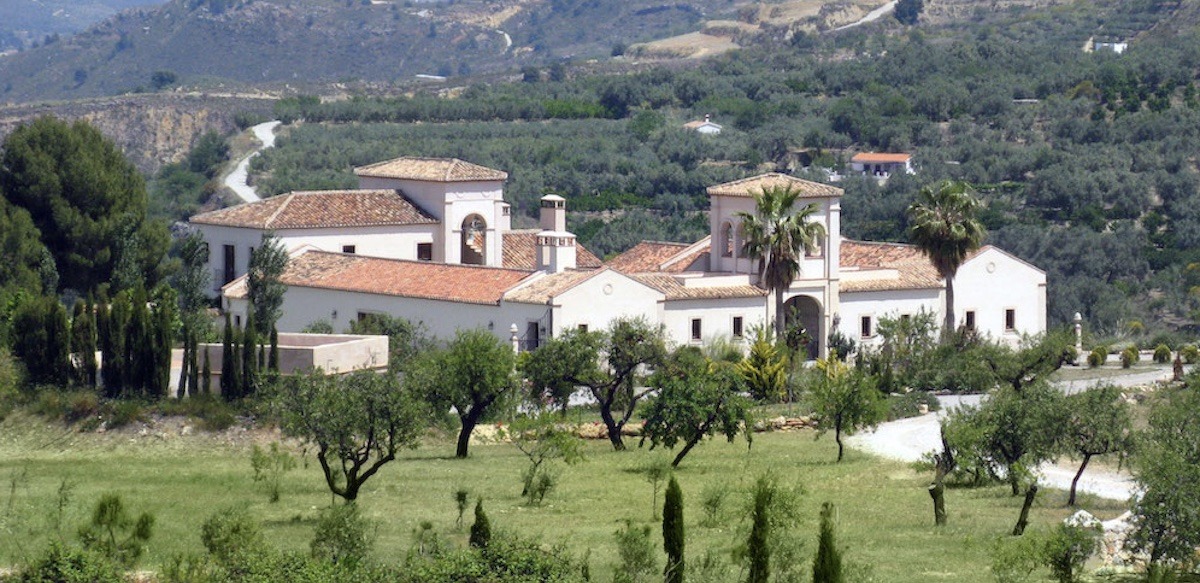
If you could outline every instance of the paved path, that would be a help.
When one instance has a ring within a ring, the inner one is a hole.
[[[928,452],[940,449],[940,420],[949,410],[959,406],[974,406],[979,404],[981,397],[976,395],[938,397],[943,409],[937,413],[882,424],[873,432],[853,436],[847,441],[851,446],[883,457],[904,461],[918,461]],[[1078,490],[1111,499],[1126,500],[1133,495],[1135,484],[1131,476],[1124,472],[1120,473],[1089,468],[1080,479]],[[1109,383],[1124,387],[1141,386],[1169,379],[1172,373],[1170,367],[1104,378],[1057,383],[1065,393],[1078,392],[1102,383]],[[1047,486],[1067,490],[1079,466],[1068,460],[1058,464],[1047,464],[1039,468],[1040,483]]]
[[[871,11],[861,19],[852,23],[832,29],[832,31],[839,31],[855,27],[878,20],[882,16],[894,10],[897,1],[893,0],[876,9]]]
[[[274,129],[282,123],[278,121],[271,121],[256,125],[251,128],[255,136],[260,142],[261,146],[240,160],[233,171],[225,177],[224,185],[232,190],[243,202],[254,202],[260,200],[253,186],[248,183],[248,167],[251,159],[263,150],[274,146],[275,142]]]

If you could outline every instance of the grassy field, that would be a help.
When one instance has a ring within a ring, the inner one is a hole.
[[[252,480],[248,447],[273,440],[271,432],[182,435],[179,427],[82,434],[19,414],[0,425],[0,565],[20,563],[39,550],[50,536],[72,537],[101,493],[119,492],[133,512],[151,511],[157,516],[157,529],[142,568],[155,569],[175,554],[203,552],[198,529],[203,520],[221,507],[240,506],[262,521],[269,540],[279,548],[305,551],[317,511],[332,502],[311,456],[287,477],[280,502],[273,504]],[[843,463],[836,465],[833,439],[814,440],[811,432],[757,434],[749,451],[745,441],[705,443],[692,452],[677,473],[685,498],[689,557],[699,557],[708,549],[725,556],[743,538],[746,491],[758,475],[772,470],[783,484],[803,488],[801,537],[806,556],[814,552],[819,506],[827,500],[837,504],[839,539],[848,561],[869,567],[875,581],[892,583],[942,581],[988,581],[989,549],[1016,521],[1020,500],[1009,496],[1005,487],[949,491],[950,526],[934,529],[926,487],[929,477],[902,465],[850,450]],[[637,449],[617,454],[604,442],[589,442],[586,462],[563,470],[560,485],[541,507],[527,507],[519,496],[525,460],[513,446],[501,443],[474,445],[470,459],[455,460],[451,441],[434,439],[388,466],[369,482],[359,501],[366,514],[378,524],[377,558],[391,562],[401,562],[421,521],[429,521],[444,538],[464,544],[467,529],[457,527],[453,492],[461,487],[484,499],[493,527],[566,545],[578,557],[589,551],[594,581],[608,581],[616,554],[613,533],[625,519],[651,524],[652,489],[639,470],[667,453]],[[699,527],[701,493],[721,486],[729,490],[720,528]],[[1047,491],[1033,514],[1034,527],[1050,525],[1066,516],[1062,492]],[[1084,499],[1084,507],[1105,519],[1123,512],[1123,503]],[[58,493],[63,482],[69,484],[68,503],[58,512]]]

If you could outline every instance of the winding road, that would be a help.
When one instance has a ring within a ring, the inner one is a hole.
[[[255,150],[248,154],[238,162],[233,171],[224,178],[224,185],[230,189],[244,202],[253,202],[261,200],[254,187],[248,183],[248,167],[252,158],[257,155],[264,149],[275,146],[275,137],[274,130],[282,123],[277,120],[256,125],[250,128],[261,145]]]
[[[897,3],[897,0],[892,0],[882,6],[871,11],[861,19],[852,23],[831,29],[831,31],[839,31],[848,29],[875,21],[882,17],[883,15],[893,11]]]
[[[909,462],[920,460],[926,453],[940,449],[940,421],[949,410],[959,406],[977,406],[982,398],[978,395],[938,397],[943,409],[937,413],[882,424],[873,432],[854,435],[847,441],[851,446],[886,458]],[[1129,473],[1108,471],[1090,467],[1080,479],[1078,490],[1109,499],[1127,500],[1133,496],[1136,485]],[[1141,386],[1169,379],[1171,372],[1169,368],[1130,374],[1108,378],[1057,383],[1058,387],[1066,393],[1074,393],[1102,383],[1110,383],[1125,387]],[[1064,490],[1068,490],[1078,466],[1068,459],[1058,463],[1042,465],[1038,470],[1040,484]]]

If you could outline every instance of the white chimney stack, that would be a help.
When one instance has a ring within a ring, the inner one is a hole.
[[[537,269],[553,273],[558,273],[576,267],[576,244],[575,235],[566,231],[566,219],[565,198],[550,193],[541,198],[540,225],[542,230],[537,235]]]

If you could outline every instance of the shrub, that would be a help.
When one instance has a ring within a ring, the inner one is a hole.
[[[1136,346],[1130,346],[1121,351],[1120,357],[1122,368],[1130,368],[1135,363],[1139,361],[1140,356]]]
[[[330,506],[321,512],[316,525],[313,539],[310,546],[313,557],[352,568],[363,563],[373,546],[373,535],[369,521],[362,517],[355,503],[347,503]]]
[[[128,513],[120,496],[116,494],[104,494],[97,502],[90,523],[80,528],[79,536],[86,550],[97,552],[124,567],[132,567],[145,549],[146,544],[152,536],[155,519],[151,513],[142,513],[136,520]]]
[[[1024,583],[1033,580],[1032,575],[1042,564],[1044,543],[1041,534],[1034,532],[1028,532],[1018,537],[1007,537],[998,539],[992,550],[992,559],[991,572],[998,583]]]
[[[920,415],[920,405],[924,404],[928,407],[928,411],[939,411],[940,403],[935,395],[925,391],[910,391],[912,392],[889,395],[888,400],[888,420],[894,420],[915,417]]]
[[[657,570],[655,558],[655,551],[651,541],[651,528],[647,526],[636,527],[632,520],[626,519],[623,526],[614,533],[620,559],[614,570],[614,583],[637,583],[654,579]]]
[[[1108,355],[1108,351],[1107,347],[1101,346],[1096,346],[1088,355],[1087,360],[1089,367],[1095,368],[1101,366],[1106,362]]]
[[[482,498],[477,501],[475,509],[475,521],[470,530],[469,545],[474,548],[487,548],[491,538],[491,534],[490,523],[483,508]]]
[[[1183,360],[1188,364],[1195,364],[1200,361],[1200,348],[1193,344],[1188,344],[1183,346],[1180,350]]]
[[[729,487],[723,482],[718,482],[706,486],[701,493],[701,498],[700,502],[703,513],[703,516],[700,522],[701,526],[708,528],[713,528],[722,524],[722,512],[725,501],[729,493]]]
[[[67,546],[57,541],[52,541],[43,556],[35,560],[27,569],[22,571],[17,581],[24,583],[120,583],[124,580],[120,567],[99,553]]]
[[[1043,550],[1045,563],[1059,583],[1073,583],[1077,580],[1076,576],[1082,569],[1085,562],[1096,549],[1099,534],[1096,529],[1060,524],[1055,531],[1046,537]]]
[[[818,549],[813,564],[813,583],[843,583],[841,550],[836,545],[832,521],[833,509],[832,503],[826,502],[822,505],[820,517],[820,526],[818,542]]]
[[[1172,357],[1172,350],[1165,344],[1159,344],[1154,348],[1153,355],[1153,362],[1160,364],[1164,364],[1170,362]]]
[[[11,412],[22,382],[22,373],[19,361],[10,354],[6,348],[0,347],[0,422]]]
[[[228,508],[215,513],[205,520],[201,528],[201,540],[207,552],[222,564],[228,565],[236,559],[260,554],[267,546],[258,525],[248,514],[245,508]]]
[[[145,421],[146,417],[141,403],[130,400],[117,400],[106,403],[104,408],[107,425],[111,428],[118,428]]]
[[[268,451],[255,444],[251,454],[251,464],[254,474],[254,482],[263,484],[267,492],[269,501],[275,503],[279,502],[283,476],[296,467],[296,460],[276,442],[272,442]]]

